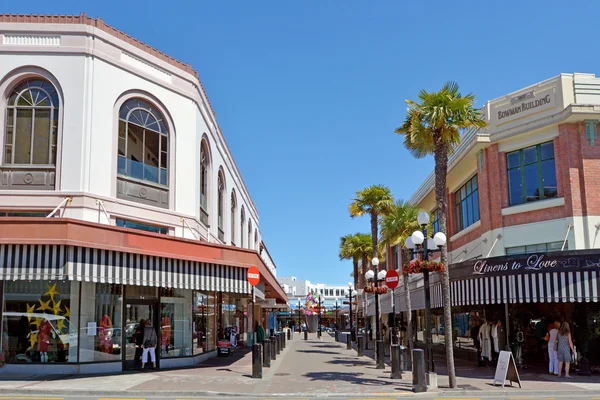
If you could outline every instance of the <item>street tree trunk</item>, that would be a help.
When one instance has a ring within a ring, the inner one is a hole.
[[[353,266],[354,284],[354,288],[357,289],[359,288],[360,278],[360,276],[358,267],[358,263],[359,261],[357,256],[353,257]]]
[[[376,258],[378,255],[377,245],[378,241],[378,217],[376,213],[375,212],[371,212],[371,224],[372,246],[372,258]],[[378,266],[378,270],[374,271],[376,275],[379,269],[379,268]]]
[[[403,265],[410,263],[410,256],[408,250],[403,248],[402,251],[402,258],[401,256],[402,263],[403,283],[405,294],[405,302],[407,310],[406,327],[406,332],[408,352],[412,357],[412,350],[414,346],[412,323],[412,309],[410,292],[409,283],[409,276],[404,270]]]
[[[440,134],[434,134],[435,158],[435,186],[436,200],[439,216],[439,223],[440,231],[447,234],[446,217],[447,205],[446,192],[446,188],[448,157],[449,146],[442,139]],[[441,261],[446,267],[442,274],[442,288],[443,300],[444,322],[444,330],[447,364],[447,368],[450,388],[456,388],[456,378],[453,353],[453,337],[449,273],[449,269],[446,245],[441,248]]]

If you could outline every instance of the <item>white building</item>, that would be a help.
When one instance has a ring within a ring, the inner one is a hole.
[[[290,305],[296,305],[299,299],[304,304],[307,295],[312,291],[316,294],[321,295],[324,303],[328,307],[335,305],[335,300],[338,299],[338,304],[341,305],[348,293],[348,285],[332,285],[320,283],[312,283],[307,280],[299,280],[295,276],[279,277],[278,279],[287,296],[288,296]]]

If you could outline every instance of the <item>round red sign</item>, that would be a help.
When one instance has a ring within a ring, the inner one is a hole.
[[[397,271],[393,270],[388,270],[385,280],[386,284],[390,289],[394,289],[398,286],[399,282],[399,275]]]
[[[251,284],[249,285],[256,286],[260,281],[260,273],[256,266],[251,266],[247,271],[247,281]]]

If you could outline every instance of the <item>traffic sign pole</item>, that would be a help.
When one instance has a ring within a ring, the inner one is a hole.
[[[253,342],[256,343],[257,334],[254,330],[255,323],[254,318],[255,320],[255,286],[259,284],[261,276],[259,271],[256,266],[251,266],[247,272],[247,279],[248,283],[252,286],[251,302],[252,312],[252,318],[250,322],[250,331],[253,332]]]
[[[392,305],[392,337],[391,344],[397,344],[396,324],[395,301],[395,289],[399,283],[399,275],[397,271],[393,270],[388,270],[385,280],[386,284],[392,291],[391,297]]]

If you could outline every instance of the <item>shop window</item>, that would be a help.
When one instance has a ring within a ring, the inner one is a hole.
[[[522,246],[508,247],[505,249],[506,255],[514,255],[523,254],[540,253],[557,251],[561,251],[563,246],[563,241],[557,241],[559,242],[554,242]],[[565,243],[565,249],[568,249],[568,243]]]
[[[104,284],[88,282],[82,282],[82,297],[80,315],[80,349],[79,362],[120,361],[123,349],[122,338],[122,285]]]
[[[141,230],[154,233],[168,234],[168,228],[159,226],[150,225],[132,221],[120,219],[116,219],[116,226],[134,229]]]
[[[194,355],[203,353],[214,350],[215,346],[214,334],[215,326],[215,316],[214,312],[215,296],[205,292],[195,291],[193,294],[193,332],[192,336],[193,344],[193,353]]]
[[[478,184],[477,175],[476,175],[472,178],[455,193],[456,232],[459,232],[480,220],[478,192]]]
[[[192,291],[181,289],[161,289],[160,333],[159,337],[160,341],[161,358],[183,357],[192,355],[192,316],[190,304],[192,304]]]
[[[507,168],[510,206],[558,196],[553,142],[549,142],[507,153]]]
[[[4,331],[2,345],[5,349],[5,358],[7,363],[72,363],[77,362],[77,345],[78,341],[77,322],[77,311],[79,287],[79,282],[49,281],[4,281],[3,327]]]
[[[218,329],[218,340],[221,342],[228,342],[233,345],[237,345],[238,338],[244,334],[244,308],[241,302],[241,297],[236,295],[222,294],[220,312],[220,319]]]

